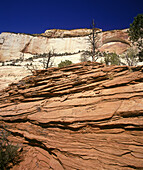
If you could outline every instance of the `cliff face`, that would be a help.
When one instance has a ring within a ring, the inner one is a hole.
[[[78,37],[82,36],[80,37],[84,36],[88,36],[92,31],[91,29],[80,29],[66,30],[56,29],[52,29],[50,30],[46,30],[45,33],[41,34],[46,36],[49,37],[59,38],[68,37]],[[103,31],[100,29],[96,29],[96,31]]]
[[[104,51],[108,52],[106,51],[112,52],[116,52],[117,54],[121,54],[129,48],[131,43],[130,44],[129,38],[127,32],[127,30],[115,30],[111,31],[107,31],[102,33],[101,38],[101,44],[99,46],[100,51]]]
[[[19,143],[22,148],[23,161],[12,168],[16,170],[23,169],[28,169],[32,170],[39,169],[53,169],[57,170],[64,169],[115,169],[122,170],[143,169],[143,86],[143,66],[134,67],[120,66],[111,66],[107,67],[101,64],[88,62],[76,64],[60,69],[56,68],[52,68],[35,72],[35,75],[26,77],[17,83],[11,85],[7,88],[0,92],[0,122],[1,126],[6,125],[8,129],[13,135],[11,139],[16,143]]]
[[[48,30],[44,33],[40,35],[28,35],[24,34],[6,33],[1,33],[0,36],[0,60],[3,61],[19,58],[24,56],[25,57],[30,57],[31,55],[47,53],[51,50],[54,50],[56,54],[63,53],[77,53],[81,51],[89,50],[90,46],[88,34],[89,35],[91,31],[90,29],[78,29],[76,30]],[[101,31],[98,34],[98,43],[97,45],[99,50],[104,51],[115,52],[119,54],[125,51],[129,48],[130,44],[126,30],[118,30],[103,32],[101,30],[97,29],[98,32]]]

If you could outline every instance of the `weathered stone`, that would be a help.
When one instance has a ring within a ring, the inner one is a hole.
[[[0,61],[4,61],[13,59],[22,58],[28,58],[36,54],[40,54],[47,53],[51,50],[54,50],[55,53],[60,54],[64,54],[68,53],[73,54],[77,54],[73,57],[78,61],[80,57],[82,51],[88,50],[92,47],[90,47],[89,39],[88,35],[91,33],[91,29],[86,29],[64,30],[57,30],[53,29],[55,30],[47,30],[45,33],[37,35],[20,34],[4,32],[0,34]],[[97,29],[98,33],[98,42],[97,44],[98,50],[103,51],[115,52],[119,54],[120,54],[127,50],[130,46],[129,38],[128,37],[127,30],[116,30],[103,32],[99,29]],[[70,54],[69,56],[69,61],[72,56]],[[55,61],[56,59],[58,63],[58,59],[56,56]]]
[[[22,154],[23,158],[22,162],[12,168],[16,170],[23,169],[53,169],[57,170],[62,169],[116,169],[120,170],[143,169],[143,94],[143,66],[134,67],[120,66],[107,66],[96,63],[87,62],[72,65],[62,68],[52,68],[35,72],[35,76],[29,76],[16,83],[11,84],[8,88],[4,89],[0,92],[0,117],[1,127],[5,125],[12,134],[11,140],[16,143],[20,144],[23,148]]]

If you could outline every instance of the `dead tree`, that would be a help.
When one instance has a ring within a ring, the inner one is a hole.
[[[94,18],[93,20],[92,23],[92,28],[91,29],[92,31],[90,35],[89,36],[89,42],[91,47],[91,51],[92,61],[96,61],[98,59],[98,55],[99,51],[97,49],[98,36],[98,32],[99,33],[101,32],[96,30],[98,29],[95,28]]]
[[[33,65],[32,61],[29,65],[27,62],[26,67],[33,75],[37,69],[38,70],[37,66],[35,65]]]
[[[55,61],[50,59],[55,55],[54,50],[52,51],[48,51],[50,52],[36,55],[32,58],[32,61],[31,62],[26,64],[27,69],[33,74],[35,73],[35,71],[39,69],[37,64],[33,61],[33,58],[35,59],[42,58],[43,58],[43,61],[40,61],[41,65],[42,63],[42,69],[47,69],[53,66],[53,62]]]
[[[50,51],[48,52],[50,53],[47,53],[43,54],[43,68],[45,69],[49,69],[47,68],[52,67],[54,61],[51,61],[51,59],[54,55],[54,53],[55,55],[54,50]]]

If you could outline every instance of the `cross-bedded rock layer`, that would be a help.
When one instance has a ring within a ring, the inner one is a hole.
[[[143,169],[143,81],[143,66],[134,67],[120,66],[106,66],[101,64],[88,62],[86,63],[75,64],[64,68],[51,68],[47,70],[39,70],[32,76],[25,77],[17,83],[11,85],[0,93],[0,116],[1,126],[6,125],[8,129],[13,135],[12,140],[17,143],[21,144],[23,148],[23,161],[18,165],[13,167],[13,169],[35,169],[52,169],[56,170],[65,169],[114,169],[120,170]]]

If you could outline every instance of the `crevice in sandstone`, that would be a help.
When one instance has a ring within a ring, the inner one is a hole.
[[[42,142],[35,139],[30,139],[26,137],[25,136],[25,140],[28,141],[28,145],[32,146],[36,147],[35,146],[40,148],[48,152],[53,158],[54,159],[58,161],[63,168],[64,169],[65,169],[63,164],[56,154],[57,153],[52,152],[56,149],[54,148],[47,148],[45,144],[42,143]]]
[[[117,124],[113,125],[115,124],[111,125],[106,124],[108,125],[100,125],[96,127],[99,127],[101,129],[119,129],[117,128],[125,129],[127,131],[132,131],[133,130],[138,131],[142,131],[142,127],[132,124],[123,124],[119,123],[121,124]],[[128,128],[130,126],[133,128]]]
[[[121,166],[127,168],[132,168],[134,170],[134,169],[138,170],[142,170],[142,167],[139,167],[131,165],[126,165],[128,166]]]
[[[140,83],[141,82],[142,83],[143,82],[143,78],[142,78],[135,80],[136,81],[135,82]],[[134,83],[134,80],[133,82],[130,83]]]
[[[11,123],[24,123],[28,122],[27,118],[18,118],[20,117],[16,118],[13,120],[7,119],[9,120],[3,120],[4,122]]]
[[[69,123],[71,122],[58,122],[41,123],[40,122],[35,124],[35,122],[31,121],[30,121],[31,123],[39,126],[43,128],[57,128],[65,130],[69,130],[77,132],[79,131],[80,132],[81,130],[86,128],[86,127],[90,128],[89,127],[93,128],[94,131],[94,128],[99,128],[100,130],[115,129],[125,129],[127,131],[131,131],[133,130],[138,131],[142,131],[142,126],[133,124],[131,123],[124,124],[122,123],[117,123],[116,125],[116,121],[114,125],[114,121],[112,122],[113,124],[110,124],[110,121],[108,119],[104,119],[106,120],[90,121],[91,120],[84,121],[80,121]],[[77,123],[82,124],[84,125],[80,125],[77,127],[72,127],[72,126]],[[105,123],[107,124],[104,125],[104,123]],[[108,120],[109,122],[109,123],[108,125]],[[103,121],[103,125],[102,124]]]
[[[31,96],[31,98],[27,97],[26,99],[26,97],[20,101],[23,103],[34,102],[43,100],[47,97],[43,96],[38,96],[38,98],[32,98],[35,96]]]
[[[23,134],[22,134],[18,132],[11,132],[10,130],[10,133],[14,136],[18,136],[24,138]],[[20,122],[19,121],[19,123],[20,123]]]
[[[55,159],[60,163],[60,164],[64,170],[66,170],[66,169],[63,164],[61,160],[57,157],[57,154]]]
[[[114,88],[118,87],[122,87],[127,85],[131,82],[125,82],[127,83],[116,84],[107,86],[103,84],[103,87],[106,89]]]
[[[134,111],[120,112],[116,114],[119,115],[124,118],[133,117],[138,117],[143,115],[143,110],[139,111]]]
[[[32,40],[32,37],[27,44],[26,43],[24,47],[20,52],[24,53],[27,52],[27,49],[30,44]]]
[[[36,146],[41,148],[47,151],[49,151],[47,152],[51,155],[58,156],[53,152],[51,152],[55,149],[53,148],[47,148],[45,144],[42,143],[42,142],[35,139],[30,139],[26,137],[25,136],[25,140],[28,141],[28,145],[32,146]]]

